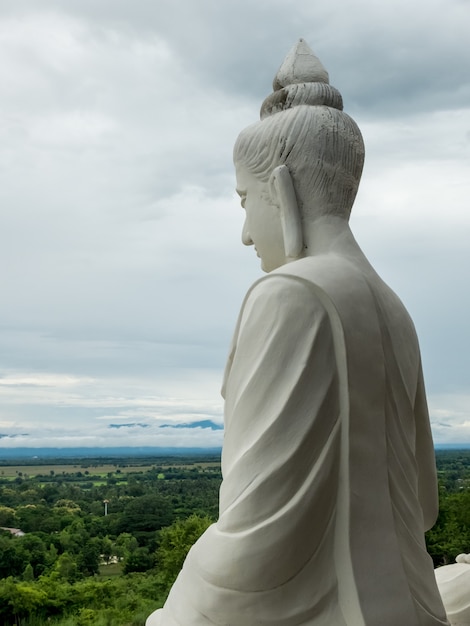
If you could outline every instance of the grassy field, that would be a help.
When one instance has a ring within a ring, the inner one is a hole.
[[[220,461],[213,461],[209,462],[203,462],[199,463],[199,462],[188,464],[181,464],[177,465],[171,464],[166,464],[164,463],[158,466],[160,467],[177,467],[185,469],[189,469],[193,468],[202,469],[213,467],[217,467],[220,466]]]
[[[100,565],[99,570],[99,576],[102,578],[106,578],[120,576],[122,573],[122,563],[111,563],[108,565]]]
[[[75,474],[80,472],[85,476],[89,476],[92,478],[97,476],[101,477],[105,476],[109,473],[125,473],[139,472],[151,469],[152,465],[142,467],[141,465],[121,467],[118,465],[100,465],[94,466],[84,465],[50,464],[48,465],[22,465],[2,466],[0,469],[0,476],[7,478],[16,478],[17,476],[32,477],[39,475],[56,475]]]
[[[165,468],[174,468],[189,469],[194,468],[202,470],[209,468],[214,468],[220,465],[219,461],[198,462],[189,464],[185,463],[163,462],[143,464],[142,462],[133,463],[126,461],[126,464],[120,463],[88,464],[86,461],[81,464],[56,464],[0,465],[0,478],[9,479],[14,479],[18,477],[31,478],[39,475],[46,476],[76,475],[79,471],[82,474],[84,479],[88,479],[98,484],[97,479],[106,479],[109,473],[116,477],[123,474],[140,473],[145,472],[157,466],[165,471]]]

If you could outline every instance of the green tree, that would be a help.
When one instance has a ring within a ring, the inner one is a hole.
[[[22,582],[14,585],[11,590],[8,602],[12,609],[14,615],[18,618],[26,618],[33,615],[37,616],[42,614],[49,603],[47,593],[31,583]]]
[[[145,532],[153,532],[171,523],[174,519],[172,511],[168,505],[168,501],[159,494],[149,494],[143,496],[135,497],[129,500],[121,517],[118,527],[118,533],[125,532],[130,532],[133,534]]]
[[[114,545],[110,538],[107,536],[101,540],[101,555],[104,561],[109,564],[111,557],[115,556],[115,550]]]
[[[28,562],[27,555],[24,550],[22,550],[16,538],[12,538],[9,536],[0,536],[0,578],[6,578],[10,576],[20,576],[24,570]]]
[[[46,553],[46,566],[49,568],[53,567],[57,560],[58,556],[58,551],[55,545],[51,543]]]
[[[79,579],[80,577],[77,564],[74,558],[68,553],[64,552],[57,560],[54,566],[54,570],[61,578],[70,583],[72,583]]]
[[[39,531],[50,533],[58,531],[60,527],[59,522],[59,518],[53,514],[49,507],[43,504],[40,505],[32,504],[18,507],[16,510],[16,518],[18,521],[18,525],[23,531],[27,533]]]
[[[0,527],[10,527],[14,526],[15,522],[15,512],[13,508],[5,506],[0,506]]]
[[[129,533],[121,533],[117,538],[115,544],[115,552],[119,559],[124,559],[128,557],[131,553],[137,549],[138,545],[137,539]]]
[[[39,537],[32,534],[27,534],[24,536],[17,539],[18,548],[24,552],[26,560],[30,563],[33,568],[35,578],[38,576],[45,570],[47,559],[46,547],[43,541]]]
[[[58,537],[62,550],[67,551],[74,554],[78,554],[82,549],[90,538],[89,534],[85,528],[84,520],[75,518],[71,524],[70,524],[59,533]]]
[[[22,579],[23,577],[23,581],[30,582],[34,580],[34,573],[33,566],[29,563],[28,563],[25,568],[23,574]]]
[[[91,576],[99,572],[100,552],[100,540],[97,538],[92,538],[87,541],[80,552],[77,558],[78,570],[87,576]]]
[[[155,564],[155,557],[152,555],[147,547],[138,547],[136,550],[130,553],[124,562],[124,575],[133,572],[144,572],[152,568]]]
[[[164,584],[169,588],[173,583],[182,567],[184,561],[189,550],[194,543],[213,521],[207,516],[190,515],[187,519],[174,522],[171,526],[162,529],[159,533],[159,544],[156,553],[158,571]]]

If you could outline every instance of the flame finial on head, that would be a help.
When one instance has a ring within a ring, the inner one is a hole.
[[[304,40],[300,39],[289,52],[275,76],[273,83],[274,92],[267,97],[262,105],[260,115],[261,119],[282,111],[301,105],[326,106],[343,111],[343,105],[341,93],[329,84],[329,75],[319,59],[315,55]]]
[[[303,39],[300,39],[289,52],[284,60],[275,77],[273,83],[273,90],[276,91],[292,84],[316,82],[329,84],[329,76],[327,71],[308,45]]]

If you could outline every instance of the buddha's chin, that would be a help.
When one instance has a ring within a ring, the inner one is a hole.
[[[267,266],[263,259],[261,259],[261,263],[260,264],[261,266],[261,270],[266,273],[268,273],[276,269],[276,267],[268,265]]]

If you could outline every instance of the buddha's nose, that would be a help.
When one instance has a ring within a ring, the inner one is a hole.
[[[242,231],[242,243],[245,245],[250,246],[248,245],[253,245],[253,241],[248,230],[246,220],[245,222]]]

